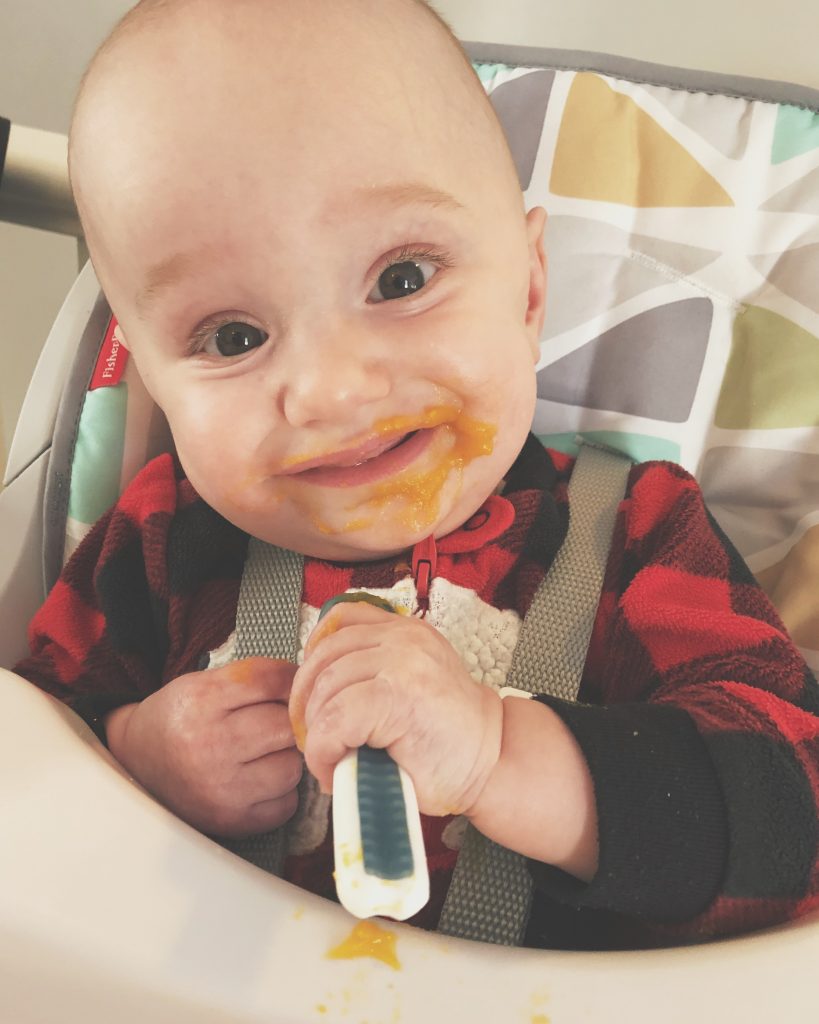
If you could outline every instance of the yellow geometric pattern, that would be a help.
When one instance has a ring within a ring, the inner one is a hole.
[[[733,205],[732,199],[722,187],[694,158],[687,150],[629,97],[616,91],[597,75],[579,72],[574,78],[565,107],[552,168],[550,187],[553,193],[564,196],[642,207],[716,207]]]

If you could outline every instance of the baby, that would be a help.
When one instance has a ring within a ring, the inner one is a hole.
[[[546,287],[543,208],[527,211],[500,125],[468,60],[444,23],[420,0],[143,0],[104,43],[83,80],[71,132],[70,174],[94,266],[147,388],[170,422],[179,462],[166,455],[148,465],[82,545],[31,627],[32,656],[17,669],[82,713],[129,772],[177,815],[206,833],[226,838],[268,831],[294,818],[286,877],[327,895],[333,893],[326,808],[335,764],[363,743],[385,748],[413,779],[424,823],[434,894],[419,923],[434,928],[457,853],[460,817],[529,860],[536,886],[528,944],[599,947],[698,939],[784,920],[814,906],[819,892],[815,789],[819,775],[819,693],[775,613],[707,513],[695,483],[680,467],[652,462],[633,468],[620,514],[578,705],[552,698],[501,700],[507,660],[470,649],[452,623],[482,621],[494,635],[513,636],[566,533],[569,459],[544,450],[530,434]],[[238,591],[249,535],[305,555],[302,619],[345,588],[375,589],[426,615],[392,615],[368,604],[340,604],[306,646],[302,666],[263,657],[232,662]],[[438,549],[434,578],[422,586],[411,557],[421,543]],[[305,763],[314,784],[298,788]]]

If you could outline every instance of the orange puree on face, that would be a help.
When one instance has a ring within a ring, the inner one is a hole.
[[[380,960],[398,971],[401,966],[396,954],[396,935],[382,927],[372,920],[362,920],[356,924],[347,938],[327,953],[327,957],[333,959],[351,959],[367,957]]]
[[[443,429],[453,438],[449,448],[431,469],[419,472],[409,469],[374,487],[375,494],[366,504],[382,509],[393,498],[404,498],[406,506],[401,518],[406,526],[414,530],[420,530],[430,525],[438,515],[440,492],[452,471],[460,473],[473,459],[492,453],[496,431],[496,426],[460,414],[447,423],[448,417],[443,417],[436,423],[422,425],[438,425],[441,421],[445,424]]]
[[[427,409],[422,416],[399,416],[379,421],[374,427],[375,433],[384,434],[442,426],[447,436],[448,447],[431,469],[419,471],[409,468],[382,482],[372,485],[372,496],[363,503],[363,509],[372,511],[348,520],[339,530],[330,528],[307,510],[315,527],[325,533],[351,532],[368,528],[373,525],[379,513],[391,502],[399,498],[403,503],[403,509],[398,513],[404,525],[415,531],[421,531],[430,526],[438,516],[440,495],[444,485],[453,471],[460,474],[468,464],[478,457],[490,454],[493,450],[496,427],[492,424],[474,419],[458,412],[455,407],[441,406]]]
[[[430,428],[452,420],[457,416],[457,408],[450,406],[440,406],[427,409],[420,417],[413,415],[402,415],[381,419],[374,424],[370,435],[381,436],[393,433],[398,434],[424,428]],[[319,457],[332,454],[333,450],[319,450],[285,458],[282,462],[282,468],[290,468]],[[350,447],[356,447],[354,442]]]

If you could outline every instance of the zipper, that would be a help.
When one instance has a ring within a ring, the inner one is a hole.
[[[437,570],[437,548],[434,537],[431,535],[415,544],[412,552],[411,569],[416,589],[416,598],[417,606],[414,613],[423,619],[429,608],[429,591]]]

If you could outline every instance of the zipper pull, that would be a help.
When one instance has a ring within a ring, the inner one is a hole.
[[[414,545],[412,553],[411,569],[417,592],[417,608],[415,613],[424,618],[429,608],[429,591],[437,570],[437,548],[434,537],[431,535]]]

